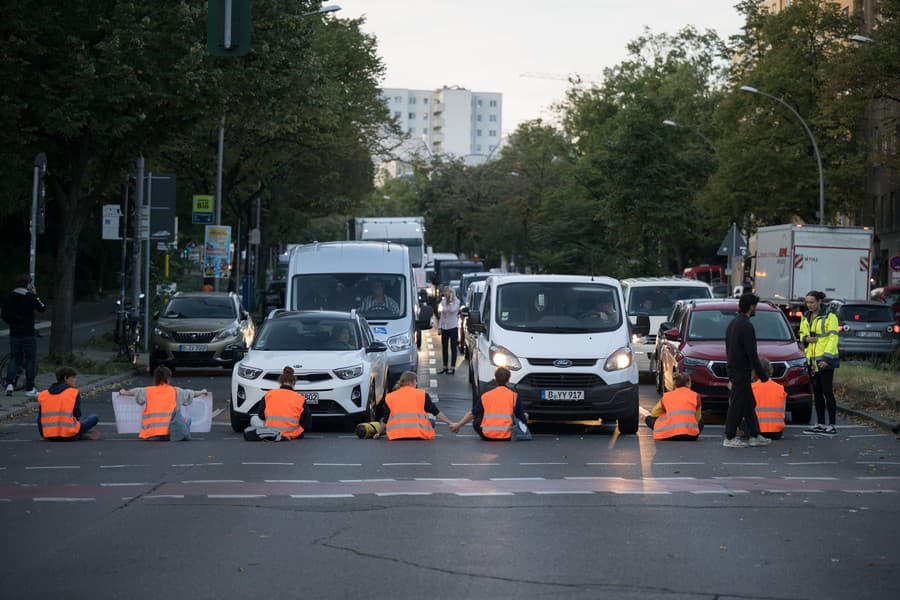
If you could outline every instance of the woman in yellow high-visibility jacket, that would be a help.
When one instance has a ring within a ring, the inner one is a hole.
[[[825,294],[819,291],[810,291],[805,299],[808,310],[802,319],[799,332],[801,343],[804,347],[808,366],[812,379],[817,419],[817,424],[803,432],[810,434],[818,434],[830,436],[836,435],[836,402],[833,390],[834,369],[839,367],[838,343],[839,337],[839,323],[836,315],[822,306]],[[826,406],[828,414],[828,422],[826,426],[825,415]]]

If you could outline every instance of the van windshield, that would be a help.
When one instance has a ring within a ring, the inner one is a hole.
[[[622,324],[622,315],[617,290],[610,286],[598,283],[552,282],[517,282],[499,286],[495,318],[498,325],[504,329],[541,333],[586,333],[617,330]]]
[[[648,287],[631,287],[628,303],[628,314],[632,316],[643,313],[653,316],[668,316],[676,301],[684,299],[711,298],[709,287],[696,286],[670,286]]]
[[[389,320],[403,318],[406,314],[406,277],[394,274],[357,273],[342,273],[338,274],[306,274],[294,276],[292,288],[291,309],[296,310],[326,310],[345,311],[356,310],[369,320]]]

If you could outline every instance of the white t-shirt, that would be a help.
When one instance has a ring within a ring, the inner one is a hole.
[[[439,318],[438,325],[439,329],[454,329],[458,327],[458,319],[460,307],[460,301],[455,298],[449,303],[444,298],[439,305]]]

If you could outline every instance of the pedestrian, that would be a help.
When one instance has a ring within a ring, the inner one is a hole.
[[[35,385],[37,358],[35,318],[35,311],[43,313],[46,309],[44,302],[38,297],[30,275],[22,274],[17,276],[14,290],[6,297],[0,310],[0,318],[9,325],[10,359],[6,376],[6,396],[12,396],[18,376],[18,371],[23,365],[25,370],[25,395],[31,397],[38,395]]]
[[[442,299],[438,307],[439,315],[438,327],[441,335],[442,360],[443,368],[439,373],[454,374],[457,358],[457,351],[459,343],[458,323],[459,319],[460,303],[451,288],[447,286],[444,290]],[[447,358],[451,358],[449,364]]]
[[[417,374],[411,371],[405,371],[401,375],[392,392],[388,393],[382,406],[381,424],[378,432],[371,436],[376,439],[386,432],[388,440],[407,439],[435,439],[435,428],[426,414],[431,414],[437,419],[449,425],[453,424],[434,404],[428,394],[423,390],[417,388]]]
[[[787,393],[783,386],[771,379],[772,375],[772,366],[768,359],[761,357],[760,362],[768,381],[764,382],[754,376],[751,387],[753,392],[756,406],[755,410],[761,434],[768,439],[781,439],[785,425],[785,413]]]
[[[802,319],[799,332],[800,340],[803,345],[813,386],[815,406],[818,424],[803,431],[807,434],[818,434],[831,437],[836,435],[836,403],[833,387],[834,370],[839,367],[838,343],[839,339],[839,322],[837,316],[826,307],[822,306],[825,295],[822,291],[809,291],[805,299],[807,310]],[[826,406],[828,418],[827,425],[825,418]]]
[[[274,441],[295,439],[303,437],[304,432],[311,429],[311,412],[305,409],[305,397],[294,390],[296,379],[294,370],[289,366],[285,366],[278,380],[280,388],[268,391],[258,405],[258,414],[251,417],[250,426],[244,432],[244,440],[251,441],[269,440]]]
[[[740,295],[739,304],[739,313],[729,324],[726,331],[727,372],[729,380],[729,403],[726,416],[724,447],[735,448],[753,446],[766,446],[772,441],[760,435],[760,429],[755,410],[755,402],[751,385],[751,374],[755,371],[762,382],[768,381],[768,377],[764,372],[758,356],[755,329],[750,320],[755,314],[760,298],[750,292]],[[737,428],[744,421],[745,432],[749,437],[748,443],[737,436]]]
[[[80,394],[75,387],[77,376],[75,369],[67,366],[61,366],[55,372],[56,382],[47,389],[38,394],[39,405],[37,423],[41,437],[47,440],[58,441],[72,441],[82,439],[99,440],[99,432],[92,430],[99,420],[95,414],[82,418]]]
[[[134,388],[130,390],[120,389],[119,396],[134,396],[137,404],[144,407],[139,438],[143,440],[167,441],[173,438],[177,441],[190,440],[190,421],[182,416],[177,406],[191,404],[194,397],[208,394],[205,389],[196,391],[170,385],[171,371],[167,366],[159,365],[154,372],[152,386]]]
[[[677,373],[675,377],[675,389],[664,394],[645,419],[645,423],[653,432],[653,438],[657,440],[696,441],[703,429],[702,408],[699,395],[691,389],[691,381],[690,376],[684,373]]]
[[[458,421],[450,425],[450,430],[456,434],[462,426],[472,421],[475,432],[483,439],[489,441],[506,441],[512,439],[512,429],[514,425],[514,417],[523,423],[527,423],[528,417],[516,392],[507,387],[511,374],[507,368],[499,367],[495,370],[494,377],[496,387],[484,393],[476,401],[472,410],[468,412]]]

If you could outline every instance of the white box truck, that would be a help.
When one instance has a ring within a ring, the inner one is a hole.
[[[874,231],[868,227],[836,227],[816,225],[787,224],[760,228],[757,233],[757,247],[755,265],[755,291],[761,299],[771,301],[787,309],[789,318],[798,322],[805,308],[803,303],[806,293],[812,290],[823,291],[828,298],[859,300],[868,299],[870,287],[871,256]]]

